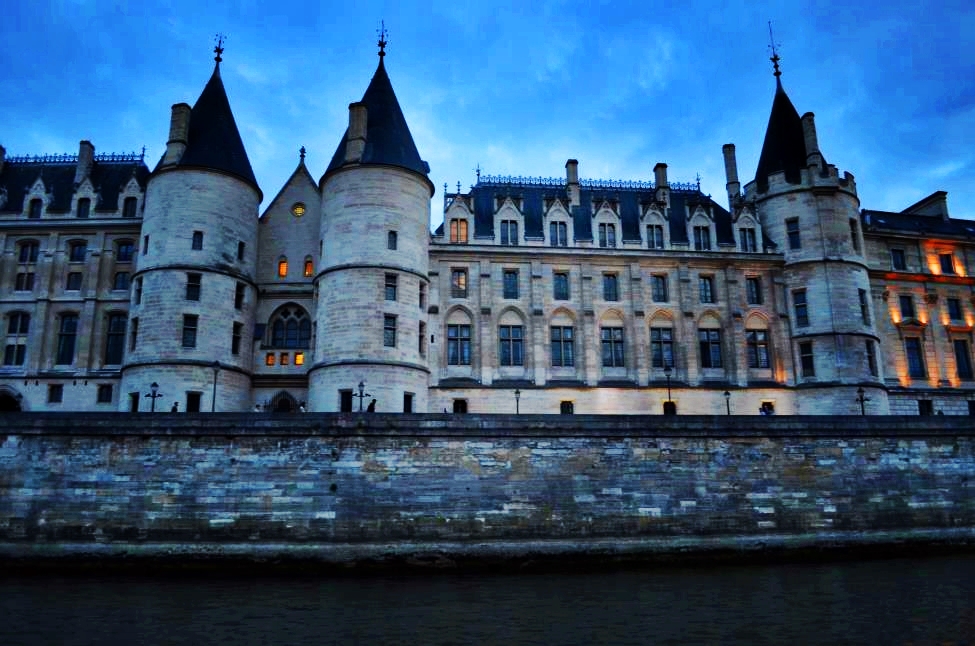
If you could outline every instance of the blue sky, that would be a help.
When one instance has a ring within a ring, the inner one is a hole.
[[[816,113],[820,145],[828,161],[856,175],[863,208],[898,211],[936,190],[948,190],[951,216],[975,219],[975,13],[966,2],[909,3],[787,2],[687,2],[680,5],[639,2],[329,2],[126,2],[13,2],[0,26],[4,54],[0,74],[0,141],[9,155],[76,152],[79,139],[91,139],[99,153],[146,149],[150,167],[164,151],[171,104],[195,101],[213,69],[213,34],[227,34],[222,76],[266,206],[296,166],[299,146],[308,148],[307,165],[316,179],[322,174],[348,122],[347,105],[362,95],[376,66],[376,30],[382,18],[390,32],[386,66],[422,157],[429,162],[437,190],[432,209],[433,225],[442,219],[443,184],[470,186],[477,164],[487,173],[563,177],[566,158],[578,158],[581,177],[650,180],[655,162],[667,162],[671,181],[692,181],[700,173],[703,189],[725,204],[722,143],[736,143],[741,179],[753,178],[775,88],[769,59],[767,21],[772,19],[782,61],[783,83],[798,111]]]

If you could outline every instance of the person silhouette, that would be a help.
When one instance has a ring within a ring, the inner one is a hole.
[[[171,413],[177,413],[178,411],[178,402],[174,402],[171,408]]]
[[[367,412],[375,412],[376,403],[377,401],[376,399],[372,399],[367,408]]]

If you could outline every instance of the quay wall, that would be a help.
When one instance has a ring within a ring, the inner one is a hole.
[[[533,551],[585,555],[587,551],[667,553],[715,547],[746,550],[765,545],[875,544],[910,539],[975,544],[975,431],[970,417],[811,417],[308,414],[24,414],[0,417],[0,558],[124,556],[234,555],[245,558],[284,556],[345,563],[430,553],[448,562],[453,555],[531,556]]]

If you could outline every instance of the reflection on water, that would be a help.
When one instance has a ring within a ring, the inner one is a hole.
[[[975,555],[811,565],[733,566],[643,570],[631,572],[478,576],[446,575],[350,578],[159,578],[117,577],[95,578],[0,578],[0,644],[327,644],[718,644],[975,644]]]

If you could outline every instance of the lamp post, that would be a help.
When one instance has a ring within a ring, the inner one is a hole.
[[[212,365],[214,371],[213,388],[211,402],[211,412],[215,412],[216,393],[217,387],[217,381],[218,375],[221,365],[219,361],[215,361]]]
[[[730,392],[726,390],[723,394],[724,398],[725,398],[726,404],[727,415],[731,415],[730,406],[730,402],[731,394]]]
[[[520,414],[520,399],[521,393],[520,389],[516,389],[514,392],[515,399],[516,403],[516,414]]]
[[[370,393],[365,393],[364,390],[365,386],[363,381],[360,381],[357,386],[358,390],[358,393],[353,393],[353,397],[359,397],[359,412],[363,412],[363,400],[367,397],[371,397]]]
[[[870,398],[865,396],[865,391],[861,385],[857,390],[857,396],[855,400],[859,403],[861,410],[861,415],[865,417],[865,402],[870,401]]]
[[[664,415],[676,415],[676,407],[672,400],[671,385],[671,376],[673,371],[672,366],[668,364],[665,366],[663,371],[666,379],[668,396],[667,400],[664,404]]]
[[[145,398],[146,397],[151,399],[151,410],[150,412],[154,413],[156,399],[160,398],[164,396],[163,394],[158,392],[159,388],[158,383],[154,382],[150,386],[150,393],[145,394]]]

